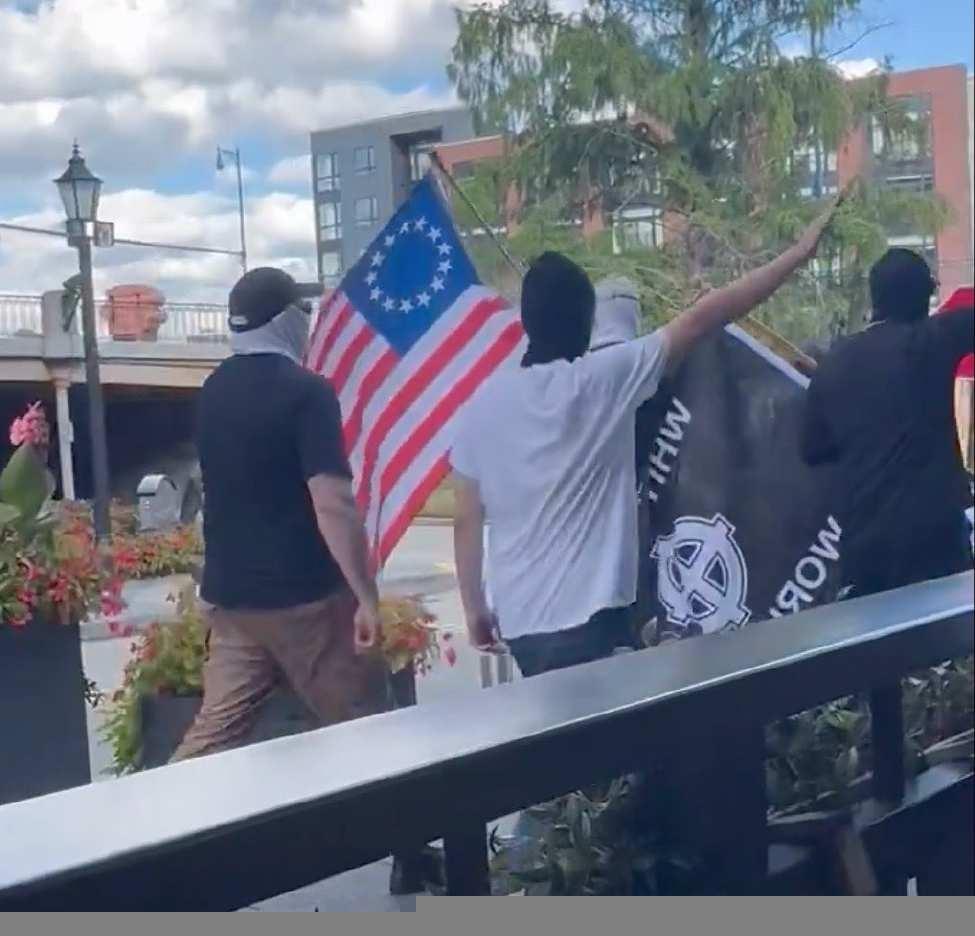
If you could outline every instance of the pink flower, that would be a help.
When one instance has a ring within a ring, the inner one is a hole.
[[[17,446],[26,443],[39,447],[47,447],[50,440],[50,430],[40,402],[35,402],[28,409],[24,415],[12,421],[9,436],[12,445]]]
[[[455,648],[452,646],[447,646],[444,652],[444,658],[447,664],[452,667],[454,666],[457,660],[457,654]]]

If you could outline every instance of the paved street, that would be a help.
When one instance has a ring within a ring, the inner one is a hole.
[[[388,592],[424,595],[432,612],[437,615],[444,632],[452,634],[458,657],[455,667],[440,666],[417,682],[420,705],[458,693],[481,691],[480,657],[468,644],[464,635],[459,595],[454,575],[451,528],[447,525],[416,525],[409,531],[385,570],[381,588]],[[274,910],[409,910],[415,907],[414,898],[390,898],[387,893],[389,862],[382,862],[262,904],[253,909]],[[83,650],[86,673],[107,696],[120,685],[132,638],[112,638],[103,622],[85,624]],[[172,616],[173,608],[166,600],[168,594],[178,589],[182,580],[177,578],[163,582],[132,583],[125,592],[130,608],[125,621],[140,629],[160,617]],[[111,761],[109,748],[98,738],[99,712],[89,712],[89,735],[93,778],[102,782],[111,780],[105,773]]]

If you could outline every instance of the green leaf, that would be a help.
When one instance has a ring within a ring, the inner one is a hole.
[[[0,526],[5,526],[13,523],[19,519],[21,514],[18,508],[11,504],[0,502]]]
[[[17,448],[0,475],[0,502],[14,506],[20,513],[19,524],[24,532],[28,531],[32,523],[39,514],[53,491],[51,479],[35,448],[25,444]]]

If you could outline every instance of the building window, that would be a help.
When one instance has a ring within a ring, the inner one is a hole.
[[[434,148],[431,144],[418,144],[410,147],[410,156],[411,178],[413,182],[419,182],[427,173],[430,169],[432,164],[431,153]]]
[[[369,146],[359,147],[355,148],[353,156],[354,168],[355,173],[360,175],[372,173],[376,169],[375,150],[374,146]]]
[[[842,285],[843,279],[842,255],[840,251],[830,251],[823,255],[818,256],[811,262],[811,268],[815,277],[821,281],[836,285]]]
[[[354,207],[354,211],[355,223],[360,226],[366,226],[371,225],[378,221],[378,199],[374,196],[363,197],[355,200]]]
[[[322,281],[327,285],[332,286],[336,284],[342,273],[342,262],[340,253],[335,250],[327,250],[320,253],[320,265]]]
[[[792,172],[799,185],[799,193],[801,197],[810,198],[815,194],[816,170],[817,157],[815,147],[805,147],[795,151],[792,156]],[[837,174],[838,166],[836,150],[823,150],[820,156],[820,196],[835,195],[838,191],[838,179]]]
[[[664,243],[664,213],[662,208],[649,206],[651,207],[630,208],[623,211],[618,227],[622,249],[651,249],[662,247]]]
[[[884,180],[885,187],[889,190],[900,192],[929,193],[933,191],[933,176],[928,173],[888,177]]]
[[[340,189],[339,159],[337,153],[325,153],[316,155],[316,178],[318,191],[333,191]]]
[[[325,241],[341,239],[341,230],[342,220],[341,203],[321,202],[318,206],[318,216],[321,241]]]
[[[875,118],[871,121],[871,147],[874,155],[888,162],[907,162],[930,158],[930,104],[923,99],[917,98],[901,102],[904,108],[903,121],[898,120],[896,128],[885,126],[883,122]]]

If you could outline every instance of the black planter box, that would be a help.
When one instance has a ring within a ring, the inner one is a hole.
[[[141,765],[143,769],[150,769],[167,764],[200,708],[202,697],[151,696],[142,700],[141,711],[143,748]],[[282,688],[277,690],[263,707],[254,728],[242,743],[251,744],[295,734],[314,729],[317,725],[304,704],[288,689]],[[411,669],[391,676],[390,681],[394,705],[398,708],[416,704],[415,679]]]
[[[61,625],[37,618],[22,630],[0,624],[0,804],[14,802],[86,784],[91,781],[80,635],[77,624]]]
[[[149,696],[143,699],[141,706],[142,732],[142,769],[150,769],[166,765],[201,707],[202,697]],[[250,744],[311,730],[315,725],[303,703],[290,691],[279,688],[263,707],[254,728],[242,743]]]

